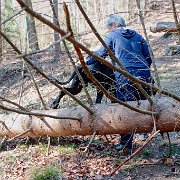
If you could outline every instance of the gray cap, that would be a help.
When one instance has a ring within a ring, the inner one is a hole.
[[[111,26],[113,23],[116,24],[117,27],[125,27],[126,25],[124,18],[119,15],[115,14],[112,14],[111,16],[110,14],[107,20],[107,24],[106,22],[107,26]]]

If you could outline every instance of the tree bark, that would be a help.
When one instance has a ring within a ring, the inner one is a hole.
[[[44,113],[58,116],[71,117],[76,117],[81,119],[83,121],[80,122],[76,120],[64,119],[53,119],[45,116],[43,121],[37,117],[26,115],[18,114],[0,115],[1,124],[0,125],[0,136],[3,137],[3,136],[14,137],[22,134],[22,136],[38,137],[47,136],[61,136],[84,135],[91,135],[95,130],[99,134],[103,135],[108,134],[122,134],[131,133],[133,130],[137,133],[147,132],[151,132],[153,129],[153,119],[150,115],[146,115],[138,113],[118,104],[98,104],[93,107],[94,111],[94,115],[90,115],[85,109],[79,106],[63,109],[53,109],[49,110],[39,111],[37,112]],[[180,103],[170,98],[166,97],[158,100],[157,102],[156,109],[159,109],[160,113],[156,120],[157,128],[161,132],[165,132],[180,131],[180,114],[179,110],[180,106]],[[141,102],[141,108],[149,109],[149,104],[146,100]],[[128,102],[132,105],[137,105],[136,102]],[[27,130],[31,129],[31,131]]]
[[[27,14],[26,16],[27,32],[29,47],[30,49],[35,50],[39,50],[39,46],[38,41],[37,34],[36,30],[34,17],[30,16],[32,15]],[[32,9],[32,4],[31,0],[25,0],[26,4]]]
[[[54,7],[53,16],[53,23],[57,25],[59,24],[58,21],[58,0],[53,0],[53,2],[52,6]],[[60,42],[58,43],[56,43],[55,46],[55,50],[54,59],[56,59],[56,60],[60,58],[61,50]],[[54,32],[54,41],[56,42],[60,40],[60,37],[59,32],[58,34],[55,30]]]
[[[150,29],[150,31],[154,33],[159,32],[177,32],[177,28],[175,22],[158,22],[155,26],[151,26]]]

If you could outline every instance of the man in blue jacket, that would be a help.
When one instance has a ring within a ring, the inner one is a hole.
[[[146,42],[143,37],[134,30],[126,29],[125,26],[126,26],[125,21],[121,16],[115,14],[108,16],[107,23],[107,27],[110,31],[107,35],[104,41],[115,55],[127,71],[134,76],[149,83],[151,83],[152,80],[150,72],[151,58],[148,50],[148,46]],[[123,75],[117,72],[114,72],[117,84],[117,95],[116,93],[118,99],[124,102],[130,101],[145,100],[145,96],[138,90],[132,82]],[[126,151],[131,152],[132,146],[133,134],[121,134],[121,140],[119,145],[115,146],[116,150],[120,150],[124,149]],[[109,55],[106,49],[102,45],[99,50],[95,51],[94,53],[103,58],[105,58]],[[87,57],[87,65],[90,65],[96,62],[96,59],[91,57]],[[119,65],[111,58],[112,62],[115,66]],[[148,89],[144,90],[149,93]]]

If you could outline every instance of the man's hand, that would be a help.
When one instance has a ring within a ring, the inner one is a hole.
[[[86,58],[87,60],[86,64],[89,65],[96,63],[98,61],[94,58],[89,56]]]

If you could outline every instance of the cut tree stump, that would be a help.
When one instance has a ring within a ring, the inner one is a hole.
[[[155,26],[151,26],[150,29],[150,31],[154,33],[159,32],[177,32],[177,28],[175,22],[157,22]]]

